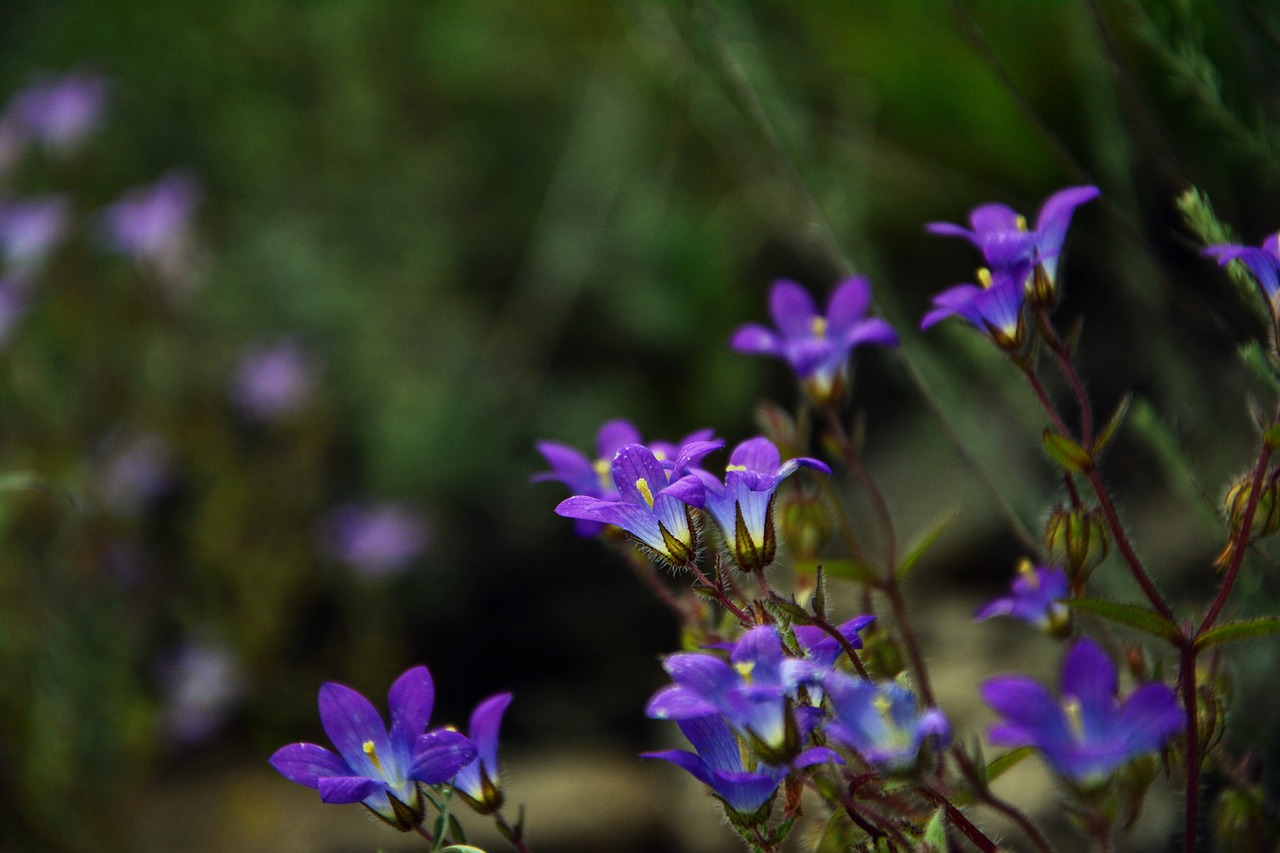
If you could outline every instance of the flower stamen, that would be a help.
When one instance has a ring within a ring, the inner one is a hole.
[[[362,743],[362,748],[364,752],[369,758],[377,772],[382,773],[384,769],[376,752],[376,748],[375,744],[371,739]]]
[[[654,504],[654,497],[650,487],[645,478],[641,477],[635,481],[635,487],[641,494],[650,509],[652,509]]]

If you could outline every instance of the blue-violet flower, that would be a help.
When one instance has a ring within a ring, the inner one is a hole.
[[[470,805],[480,814],[488,814],[502,807],[503,800],[498,759],[498,735],[503,715],[513,698],[511,693],[504,692],[486,699],[477,706],[470,717],[468,735],[475,745],[478,753],[475,759],[459,771],[454,781],[455,790],[464,796]]]
[[[1066,571],[1060,567],[1034,566],[1030,561],[1024,560],[1020,564],[1011,586],[1010,594],[991,601],[975,614],[975,619],[980,621],[996,616],[1008,616],[1026,622],[1051,633],[1064,636],[1070,625],[1070,611],[1062,601],[1069,598],[1069,581]]]
[[[936,708],[920,710],[915,695],[905,687],[894,682],[876,683],[836,670],[826,676],[823,685],[834,712],[834,718],[826,724],[825,730],[830,737],[855,751],[868,762],[887,772],[906,770],[914,766],[921,746],[928,741],[940,746],[949,742],[951,731],[946,717]]]
[[[978,269],[979,286],[967,283],[955,285],[933,296],[933,309],[922,318],[921,328],[925,330],[951,316],[959,316],[975,328],[989,336],[1001,348],[1012,351],[1020,347],[1025,337],[1025,327],[1022,319],[1025,288],[1023,284],[1029,267],[1024,262],[1009,270],[992,271],[985,268]]]
[[[1221,266],[1237,260],[1243,263],[1254,277],[1274,324],[1280,325],[1280,234],[1273,233],[1265,238],[1259,247],[1230,244],[1223,244],[1206,247],[1204,254],[1216,259]]]

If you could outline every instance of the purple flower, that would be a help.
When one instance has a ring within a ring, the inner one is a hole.
[[[1063,635],[1070,625],[1070,611],[1061,601],[1069,598],[1069,583],[1066,571],[1059,567],[1034,567],[1029,561],[1023,560],[1013,581],[1010,595],[995,599],[979,610],[974,619],[981,621],[996,616],[1008,616],[1026,622],[1044,630]]]
[[[9,269],[28,270],[38,267],[64,237],[68,224],[69,211],[66,199],[59,194],[13,201],[0,201],[0,255]]]
[[[220,729],[244,691],[243,677],[236,660],[225,646],[198,638],[187,643],[160,667],[160,674],[165,684],[166,705],[163,717],[169,734],[178,742],[188,744],[204,740]]]
[[[167,492],[174,484],[172,451],[167,440],[159,433],[146,432],[123,438],[115,437],[110,440],[98,483],[98,494],[107,511],[120,516],[136,515]]]
[[[790,459],[784,464],[775,445],[766,438],[758,437],[743,442],[736,447],[730,456],[723,483],[713,475],[701,470],[696,471],[706,487],[705,507],[720,529],[728,546],[739,566],[745,571],[761,571],[774,560],[776,548],[776,539],[773,516],[773,506],[779,484],[803,465],[831,475],[830,467],[819,460],[805,457]]]
[[[618,450],[626,444],[643,444],[640,433],[628,420],[616,419],[603,424],[597,434],[596,455],[593,460],[574,447],[553,441],[540,441],[535,445],[552,470],[533,475],[532,482],[555,481],[565,484],[572,494],[617,501],[620,497],[612,478],[612,462]],[[651,442],[648,446],[658,461],[666,467],[673,465],[681,447],[694,442],[713,440],[713,430],[706,429],[690,434],[677,445],[660,441]],[[597,535],[604,527],[603,523],[580,518],[575,520],[575,528],[579,536],[588,538]]]
[[[650,701],[645,713],[651,718],[681,721],[713,715],[722,716],[733,729],[751,743],[757,754],[772,763],[782,764],[797,753],[801,740],[798,736],[797,717],[789,708],[800,685],[817,683],[824,670],[811,661],[787,656],[775,626],[765,625],[751,629],[731,648],[728,662],[711,653],[687,653],[672,655],[663,662],[673,684],[659,690]],[[797,709],[802,720],[817,708]]]
[[[470,740],[455,731],[439,730],[424,734],[434,702],[434,689],[430,673],[423,665],[405,671],[391,686],[388,699],[392,722],[389,731],[377,710],[359,693],[338,683],[324,683],[319,692],[319,708],[322,725],[338,753],[312,743],[295,743],[277,750],[269,760],[273,767],[291,781],[318,790],[323,802],[336,804],[361,803],[381,819],[404,831],[421,823],[426,808],[420,784],[437,785],[448,781],[478,754]]]
[[[1101,194],[1095,186],[1076,186],[1058,191],[1046,199],[1039,212],[1034,230],[1028,230],[1026,219],[1006,205],[995,203],[982,205],[973,209],[970,215],[970,229],[947,222],[929,223],[926,228],[929,233],[966,238],[981,251],[988,266],[995,272],[1018,271],[1023,277],[1017,284],[1025,284],[1027,276],[1038,266],[1042,266],[1050,284],[1056,280],[1057,263],[1074,210]]]
[[[933,296],[933,309],[922,318],[921,328],[926,329],[951,316],[959,316],[975,328],[991,337],[1001,347],[1008,350],[1017,350],[1024,338],[1022,311],[1025,294],[1024,282],[1030,268],[1022,263],[1009,270],[998,270],[994,273],[984,268],[977,270],[981,286],[966,283],[956,285]]]
[[[1237,260],[1243,263],[1252,274],[1262,294],[1274,323],[1280,324],[1280,234],[1273,233],[1265,238],[1259,247],[1230,244],[1223,244],[1206,247],[1204,254],[1216,259],[1221,266]]]
[[[841,644],[820,627],[796,625],[792,629],[797,641],[809,660],[823,669],[828,669],[834,666],[844,650]],[[845,638],[853,649],[862,648],[862,642],[858,632],[876,620],[875,615],[859,615],[837,626],[837,631]]]
[[[430,540],[430,530],[422,516],[405,506],[392,503],[370,505],[346,504],[332,511],[323,519],[321,537],[329,552],[361,573],[370,576],[386,576],[400,571],[425,550]]]
[[[679,719],[678,724],[683,734],[696,749],[696,753],[680,750],[642,753],[640,757],[666,760],[680,767],[711,788],[726,807],[745,819],[766,817],[761,812],[770,801],[781,783],[792,771],[831,761],[844,763],[837,754],[825,747],[813,747],[800,753],[786,766],[777,766],[747,760],[731,728],[719,715]],[[805,732],[801,740],[807,739],[809,732]]]
[[[831,295],[826,313],[820,313],[808,291],[790,280],[779,280],[773,286],[770,297],[770,310],[777,332],[757,324],[743,325],[731,337],[730,346],[738,352],[771,355],[783,358],[789,362],[811,398],[820,405],[834,404],[843,396],[847,383],[848,362],[851,351],[859,344],[896,345],[899,337],[883,319],[866,317],[871,300],[870,285],[865,277],[852,277],[841,282]]]
[[[839,671],[832,671],[824,680],[823,685],[834,711],[834,717],[824,728],[830,737],[854,750],[868,762],[890,772],[914,767],[921,745],[930,740],[944,745],[950,738],[950,726],[942,712],[933,708],[920,711],[914,693],[894,682],[877,684]]]
[[[152,184],[128,191],[100,214],[105,237],[114,250],[139,262],[162,263],[180,254],[199,196],[197,183],[192,175],[179,171],[171,171]]]
[[[1157,750],[1184,726],[1184,716],[1173,690],[1161,683],[1142,684],[1122,704],[1118,699],[1118,673],[1109,659],[1093,641],[1086,638],[1078,640],[1065,657],[1061,677],[1061,699],[1057,699],[1039,683],[1025,676],[1004,676],[988,680],[981,688],[983,699],[1004,718],[988,730],[991,743],[1011,747],[1034,746],[1057,772],[1076,783],[1090,788],[1105,781],[1113,771],[1137,756]]]
[[[315,385],[315,370],[307,351],[294,340],[286,339],[268,345],[249,349],[240,362],[231,390],[231,396],[237,407],[252,419],[267,422],[279,420],[296,411],[309,397]]]
[[[615,525],[657,556],[675,566],[689,566],[697,560],[696,527],[690,517],[692,507],[702,507],[705,488],[700,478],[688,469],[707,454],[722,446],[722,442],[696,441],[682,447],[668,470],[650,449],[638,444],[625,445],[617,451],[611,466],[612,478],[618,495],[616,499],[577,495],[561,502],[554,511],[561,516]]]
[[[498,734],[503,715],[513,698],[511,693],[504,691],[481,702],[472,713],[468,728],[468,735],[475,745],[478,752],[476,759],[458,771],[454,782],[455,789],[464,796],[472,807],[481,814],[487,814],[501,808],[503,801],[498,760]]]
[[[43,76],[26,89],[16,95],[10,106],[12,113],[30,135],[52,149],[65,152],[73,149],[99,124],[109,86],[104,78],[81,71],[75,71],[58,78]]]

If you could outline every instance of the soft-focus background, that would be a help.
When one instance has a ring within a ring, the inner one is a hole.
[[[564,493],[528,478],[542,467],[532,442],[545,437],[589,448],[603,419],[627,416],[649,437],[675,438],[709,425],[732,444],[750,435],[759,398],[795,404],[784,366],[732,355],[724,343],[737,324],[762,318],[769,282],[786,275],[822,292],[851,268],[872,276],[880,310],[903,333],[902,353],[859,356],[854,406],[865,414],[868,456],[906,533],[960,510],[911,589],[956,726],[971,738],[989,719],[974,701],[976,680],[1001,669],[1055,670],[1058,649],[1021,626],[970,623],[972,610],[1001,587],[1026,547],[960,458],[954,435],[1035,537],[1054,490],[1034,401],[982,338],[958,327],[917,333],[930,294],[972,275],[972,248],[923,233],[926,220],[962,221],[973,204],[999,199],[1030,215],[1055,188],[1096,182],[1105,196],[1078,211],[1065,266],[1065,318],[1085,316],[1080,354],[1101,411],[1132,389],[1136,404],[1106,468],[1160,583],[1188,606],[1212,589],[1217,501],[1228,478],[1247,467],[1255,444],[1244,396],[1275,394],[1235,354],[1260,328],[1229,279],[1200,257],[1173,199],[1194,184],[1248,243],[1280,225],[1280,16],[1264,2],[640,2],[585,0],[269,3],[7,0],[0,34],[0,532],[0,850],[9,851],[386,851],[417,848],[273,774],[265,759],[284,742],[322,739],[314,698],[322,680],[343,681],[381,702],[394,675],[422,661],[437,679],[437,722],[463,723],[475,701],[504,688],[517,694],[505,723],[510,799],[529,802],[528,836],[539,851],[733,850],[708,798],[673,768],[634,758],[673,740],[673,729],[643,720],[643,703],[665,679],[655,657],[679,646],[673,623],[614,557],[550,512]],[[1274,644],[1259,640],[1234,654],[1236,750],[1277,757]],[[1260,552],[1236,599],[1243,613],[1275,612],[1277,567]],[[1177,808],[1154,803],[1134,849],[1164,849]],[[1122,597],[1131,593],[1108,563],[1092,588]],[[1023,786],[1053,797],[1044,777]]]

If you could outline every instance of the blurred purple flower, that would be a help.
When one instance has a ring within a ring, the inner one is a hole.
[[[1069,624],[1070,614],[1068,607],[1061,602],[1069,597],[1069,583],[1066,571],[1059,567],[1033,566],[1030,561],[1023,560],[1013,581],[1010,594],[991,601],[975,614],[975,619],[981,621],[996,616],[1009,616],[1048,631],[1063,632]]]
[[[1023,263],[1008,270],[997,269],[994,273],[986,268],[978,269],[978,276],[981,286],[968,283],[955,285],[933,296],[933,309],[922,318],[921,329],[927,329],[951,316],[958,316],[980,331],[992,338],[998,346],[1010,350],[1018,349],[1025,337],[1025,328],[1022,318],[1026,289],[1024,284],[1031,268]]]
[[[187,231],[199,198],[198,184],[193,176],[183,171],[171,171],[152,184],[130,190],[100,213],[101,221],[107,241],[114,250],[139,262],[163,263],[179,254],[185,242]]]
[[[100,470],[97,490],[106,510],[113,514],[125,516],[136,515],[150,503],[164,494],[173,485],[172,454],[168,442],[158,433],[147,432],[124,439],[117,437],[109,441],[105,459]]]
[[[105,104],[109,84],[105,78],[82,71],[72,71],[60,77],[40,76],[34,83],[14,97],[10,107],[12,114],[31,136],[52,149],[63,152],[72,150],[99,125]]]
[[[274,343],[249,349],[241,360],[231,390],[231,396],[235,404],[248,416],[258,421],[275,421],[297,410],[309,397],[315,385],[315,369],[309,354],[300,344],[289,338]]]
[[[1240,261],[1251,272],[1274,323],[1280,325],[1280,234],[1273,233],[1267,236],[1258,247],[1233,244],[1220,244],[1207,247],[1203,253],[1217,260],[1221,267],[1233,261]]]
[[[236,659],[225,646],[200,639],[187,643],[160,666],[160,674],[165,686],[164,725],[171,737],[179,743],[192,744],[206,739],[223,726],[244,691],[244,678]]]
[[[0,255],[8,269],[29,270],[38,266],[54,249],[63,238],[68,228],[69,206],[65,198],[58,194],[17,200],[0,200]]]
[[[1147,683],[1136,688],[1122,704],[1118,699],[1118,672],[1103,651],[1091,640],[1083,637],[1075,643],[1063,661],[1060,699],[1053,696],[1044,686],[1026,676],[1003,676],[987,680],[980,689],[984,700],[1004,718],[989,729],[989,739],[996,745],[1015,747],[1030,745],[1039,750],[1048,764],[1065,777],[1088,788],[1105,782],[1112,772],[1138,755],[1158,750],[1184,726],[1184,714],[1172,689],[1162,683]]]
[[[382,576],[397,573],[426,549],[430,541],[430,528],[421,515],[405,506],[391,503],[372,505],[347,504],[332,511],[321,521],[321,541],[333,556],[365,575]]]
[[[834,709],[834,717],[825,727],[831,738],[855,750],[867,761],[887,771],[905,770],[914,765],[921,746],[929,740],[944,746],[950,740],[951,730],[946,717],[936,708],[919,710],[915,695],[895,682],[876,683],[833,669],[822,683]]]

